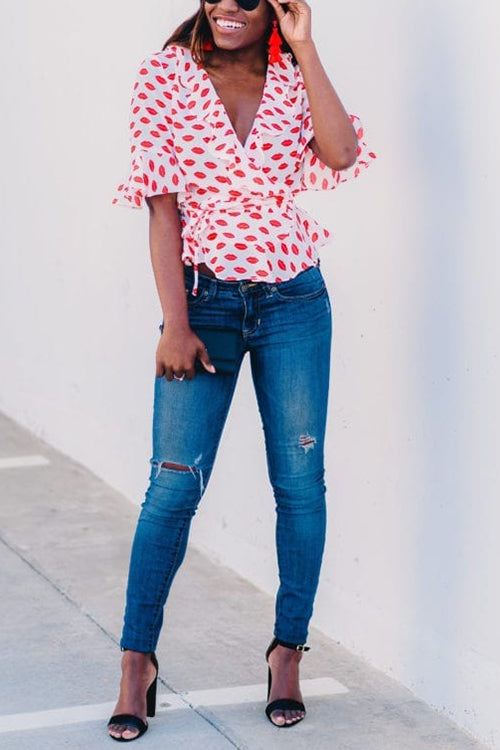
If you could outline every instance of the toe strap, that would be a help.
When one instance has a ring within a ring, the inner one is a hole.
[[[112,724],[120,724],[125,725],[133,729],[137,729],[142,735],[148,727],[147,722],[144,722],[141,718],[134,715],[128,714],[118,714],[112,716],[108,722],[108,726]]]
[[[277,699],[267,705],[265,711],[269,719],[271,714],[274,710],[299,710],[305,712],[305,707],[302,702],[291,699]]]

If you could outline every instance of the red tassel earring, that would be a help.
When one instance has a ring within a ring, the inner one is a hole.
[[[203,46],[203,50],[209,50],[207,51],[213,50],[213,45],[211,40],[209,39],[208,39],[204,42]]]
[[[278,22],[276,18],[272,21],[273,27],[272,32],[268,41],[268,59],[270,63],[281,62],[281,51],[282,39],[280,34],[278,30]]]

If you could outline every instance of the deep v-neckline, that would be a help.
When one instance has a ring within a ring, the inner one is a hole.
[[[243,150],[245,150],[250,141],[252,135],[255,133],[267,95],[270,76],[270,64],[268,61],[263,89],[260,101],[249,131],[243,144],[238,137],[236,130],[232,123],[226,108],[215,87],[206,69],[202,65],[200,68],[203,77],[211,89],[217,105],[219,105],[236,141]]]

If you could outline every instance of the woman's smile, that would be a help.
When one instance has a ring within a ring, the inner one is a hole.
[[[212,20],[216,30],[216,33],[225,34],[237,34],[247,26],[245,22],[231,18],[227,16],[218,15],[213,17]]]
[[[246,23],[232,19],[222,16],[218,16],[214,18],[214,22],[218,29],[225,33],[233,33],[238,31],[242,29],[246,26]]]

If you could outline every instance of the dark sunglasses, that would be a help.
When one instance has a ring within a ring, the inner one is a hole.
[[[237,0],[240,7],[246,11],[251,11],[256,9],[259,4],[260,0]],[[204,1],[210,4],[216,4],[221,0],[206,0]]]

